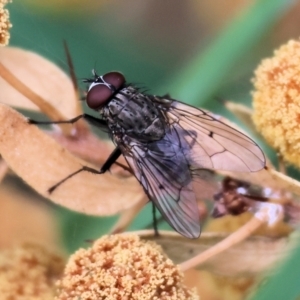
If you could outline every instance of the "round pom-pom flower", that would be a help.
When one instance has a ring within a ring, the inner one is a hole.
[[[286,161],[300,167],[300,41],[291,40],[286,44],[276,50],[273,57],[268,59],[263,60],[255,72],[254,84],[255,90],[253,93],[253,105],[254,109],[253,120],[258,130],[270,145],[278,151]]]
[[[10,36],[9,31],[9,30],[12,26],[9,19],[9,13],[7,9],[4,9],[4,6],[9,2],[11,1],[7,0],[0,0],[0,46],[4,46],[8,44]]]
[[[37,300],[41,299],[46,300],[52,300],[55,295],[56,288],[55,283],[62,273],[63,272],[64,260],[59,254],[53,253],[44,247],[40,245],[31,242],[27,242],[7,249],[1,249],[0,254],[0,299],[18,299]]]
[[[58,283],[58,295],[56,300],[76,299],[87,300],[99,300],[104,299],[111,300],[115,299],[119,300],[128,299],[144,300],[153,299],[162,300],[166,299],[171,300],[186,300],[199,299],[197,295],[183,284],[183,275],[177,266],[163,254],[161,248],[156,244],[149,242],[141,241],[137,235],[129,234],[105,236],[96,241],[90,249],[81,249],[74,253],[70,258],[65,269],[63,277]]]

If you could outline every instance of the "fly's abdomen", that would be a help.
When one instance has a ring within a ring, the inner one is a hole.
[[[159,140],[165,135],[165,121],[160,111],[156,107],[149,97],[138,93],[134,93],[132,88],[125,88],[115,95],[108,105],[110,118],[108,116],[107,121],[115,128],[117,128],[122,132],[141,141],[152,141]]]

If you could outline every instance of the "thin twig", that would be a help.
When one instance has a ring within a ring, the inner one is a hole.
[[[194,257],[184,262],[179,265],[182,271],[186,271],[187,270],[195,267],[211,258],[216,255],[226,250],[236,244],[244,240],[249,236],[262,225],[266,222],[265,221],[257,218],[255,216],[250,220],[238,230],[230,235],[226,238],[214,246]]]
[[[278,159],[278,171],[285,175],[287,174],[286,170],[286,166],[285,165],[284,160],[281,154],[278,153],[277,155]]]
[[[21,81],[10,71],[1,63],[0,64],[0,76],[9,84],[27,98],[40,108],[40,110],[46,114],[53,120],[64,120],[65,118],[60,112],[60,111],[55,108],[51,105],[44,99],[27,86]]]
[[[55,121],[61,121],[66,119],[55,107],[50,104],[42,97],[36,93],[21,81],[9,70],[0,62],[0,76],[9,84],[24,96],[32,102],[44,113],[51,119]],[[72,126],[68,125],[58,125],[65,134],[68,135]]]

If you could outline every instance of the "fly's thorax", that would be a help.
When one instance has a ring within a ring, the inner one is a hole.
[[[164,136],[166,124],[163,115],[156,105],[149,96],[140,93],[133,87],[129,86],[129,87],[124,88],[114,95],[114,96],[103,111],[103,115],[112,131],[118,133],[126,134],[141,141],[152,141],[159,140]]]

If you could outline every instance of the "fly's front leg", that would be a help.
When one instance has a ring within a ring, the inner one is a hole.
[[[43,125],[60,124],[72,124],[76,122],[80,119],[82,118],[92,125],[104,128],[107,128],[107,124],[104,120],[96,118],[90,115],[86,114],[83,114],[69,120],[57,121],[39,121],[33,120],[29,118],[28,121],[29,124]]]
[[[100,170],[98,170],[91,168],[87,166],[84,166],[78,170],[72,173],[66,177],[50,188],[49,187],[48,191],[50,194],[58,187],[63,183],[74,176],[84,171],[89,172],[95,174],[103,174],[107,171],[109,170],[113,163],[115,163],[121,154],[121,151],[117,146],[112,153],[110,155],[106,161],[103,165]]]
[[[105,131],[108,131],[108,127],[106,122],[104,120],[100,119],[97,118],[87,114],[83,114],[69,120],[57,121],[39,121],[33,120],[29,118],[28,121],[29,124],[42,125],[61,124],[72,124],[76,122],[82,118],[86,120],[89,124],[99,127]],[[121,167],[125,170],[131,173],[132,173],[131,169],[124,165],[120,163],[115,161],[116,164]],[[76,174],[71,174],[72,176]]]

